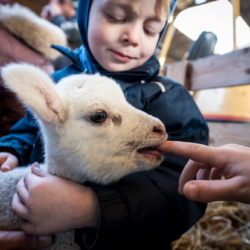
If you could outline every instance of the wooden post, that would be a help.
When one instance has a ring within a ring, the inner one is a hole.
[[[172,22],[170,23],[163,39],[161,51],[159,55],[159,60],[161,67],[165,64],[166,59],[167,55],[168,52],[174,35],[175,31],[174,23],[175,17],[174,17]]]
[[[234,50],[237,49],[236,38],[236,30],[237,32],[236,25],[236,20],[239,15],[240,17],[240,0],[231,0],[231,1],[233,8],[233,46]]]

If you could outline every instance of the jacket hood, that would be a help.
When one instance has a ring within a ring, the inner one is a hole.
[[[81,49],[80,59],[82,63],[84,68],[90,73],[94,73],[99,72],[102,74],[110,76],[116,78],[120,78],[120,75],[129,75],[131,71],[134,73],[138,71],[139,75],[143,70],[144,74],[148,72],[152,73],[152,71],[157,74],[159,70],[160,66],[156,57],[152,56],[149,60],[142,65],[137,68],[128,71],[118,72],[108,72],[101,67],[98,63],[93,56],[89,47],[87,36],[88,34],[88,25],[89,13],[91,5],[92,0],[78,0],[78,7],[77,20],[80,34],[83,44],[82,51]],[[171,16],[176,6],[178,0],[172,0],[170,10],[170,14]],[[163,30],[160,35],[159,41],[160,41],[167,27],[168,23],[167,21]]]
[[[11,33],[20,39],[25,43],[44,56],[47,60],[53,60],[62,54],[50,47],[53,44],[57,44],[63,46],[67,46],[67,41],[65,33],[58,27],[46,20],[41,18],[27,8],[18,4],[10,5],[4,5],[0,4],[0,23]]]

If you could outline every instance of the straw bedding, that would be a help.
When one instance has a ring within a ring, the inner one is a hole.
[[[250,250],[250,205],[247,205],[236,202],[214,202],[209,204],[206,212],[202,219],[193,227],[179,239],[173,243],[173,250]]]

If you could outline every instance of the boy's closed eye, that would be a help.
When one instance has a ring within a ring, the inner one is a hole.
[[[146,25],[143,27],[145,34],[146,32],[146,35],[154,37],[154,36],[159,35],[160,31],[161,33],[161,28],[158,28],[159,25],[150,24],[152,25],[148,26],[150,25]]]
[[[117,2],[116,0],[114,1],[110,0],[112,1],[107,1],[107,3],[103,6],[103,10],[104,14],[106,17],[107,21],[112,22],[110,23],[124,24],[122,23],[132,22],[137,19],[140,14],[140,10],[135,9],[131,3],[130,1],[121,1]],[[151,16],[144,16],[143,25],[143,29],[147,35],[152,36],[154,36],[160,33],[163,28],[165,24],[166,20],[165,18],[159,18],[157,14],[157,12],[155,16],[149,15]]]
[[[107,13],[106,14],[107,18],[110,22],[115,23],[121,24],[126,22],[127,20],[126,18],[122,17],[117,17],[111,14]],[[150,36],[155,36],[161,32],[156,30],[150,27],[146,27],[144,26],[143,28],[146,34]]]
[[[106,13],[107,18],[110,22],[117,23],[122,23],[126,22],[127,19],[124,17],[119,17],[112,14]]]
[[[149,36],[153,36],[152,37],[157,35],[158,33],[159,35],[159,32],[155,32],[151,30],[144,27],[144,29],[145,33]]]

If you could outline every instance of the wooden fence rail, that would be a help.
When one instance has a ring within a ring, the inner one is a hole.
[[[189,90],[197,90],[213,88],[235,86],[250,84],[250,47],[239,50],[234,51],[230,53],[222,55],[215,55],[200,59],[192,61],[182,61],[172,64],[168,64],[164,66],[164,75],[165,75],[178,81],[182,84]]]

